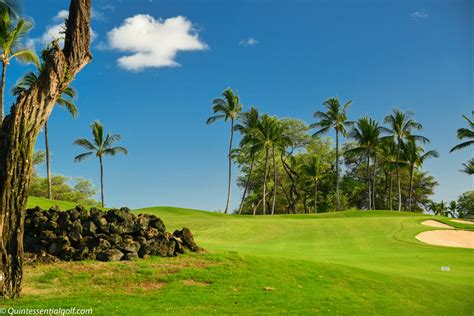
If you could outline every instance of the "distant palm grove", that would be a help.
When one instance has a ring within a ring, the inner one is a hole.
[[[416,120],[412,112],[394,109],[385,116],[383,123],[367,116],[356,119],[350,117],[351,100],[342,102],[338,97],[330,97],[314,113],[314,121],[309,125],[301,120],[293,118],[282,118],[259,112],[258,108],[253,106],[246,111],[234,91],[228,87],[223,93],[223,97],[212,100],[213,115],[207,120],[208,125],[220,119],[229,123],[230,130],[228,187],[225,213],[230,211],[232,175],[232,163],[236,163],[240,170],[236,180],[243,193],[239,200],[239,206],[232,212],[240,214],[282,214],[313,213],[353,209],[410,211],[415,212],[430,211],[440,215],[456,217],[471,217],[474,206],[474,191],[464,192],[457,200],[450,203],[432,201],[431,197],[438,182],[422,167],[426,160],[440,157],[438,151],[429,148],[430,140],[422,134],[423,125]],[[452,151],[466,148],[474,144],[474,111],[472,117],[462,116],[468,123],[468,127],[459,129],[456,136],[464,142],[455,146]],[[473,174],[473,158],[465,164],[461,171],[469,175]],[[241,136],[237,147],[233,146],[235,132]],[[335,139],[323,135],[333,131]]]

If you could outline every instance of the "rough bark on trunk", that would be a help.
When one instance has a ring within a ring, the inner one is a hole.
[[[272,151],[273,160],[274,176],[274,184],[273,197],[271,214],[274,215],[275,206],[276,202],[277,186],[277,169],[275,155],[275,149],[273,146]]]
[[[245,187],[242,198],[239,208],[239,215],[241,215],[242,210],[246,195],[250,181],[251,177],[255,162],[255,154],[252,155],[252,160],[250,168],[249,175],[248,175]]]
[[[48,130],[48,121],[46,121],[44,127],[45,142],[46,160],[47,175],[48,189],[48,198],[50,199],[54,198],[52,196],[52,185],[51,180],[50,161],[50,151],[49,147]]]
[[[229,157],[228,155],[229,160],[228,183],[228,189],[226,206],[225,210],[225,214],[229,213],[228,212],[231,196],[231,191],[232,171],[232,148],[233,144],[234,128],[234,118],[232,118],[231,123],[231,133],[230,138],[229,153]]]
[[[4,62],[2,62],[2,74],[1,78],[0,95],[0,124],[3,122],[5,115],[4,99],[4,95],[6,76],[6,72],[7,64]]]
[[[105,204],[104,201],[104,189],[103,172],[103,162],[102,157],[99,157],[100,167],[100,173],[101,191],[101,205],[103,208]]]
[[[29,90],[19,95],[9,114],[4,120],[1,127],[0,140],[0,248],[2,263],[2,279],[1,295],[5,298],[15,298],[20,296],[23,272],[23,228],[27,196],[32,168],[34,145],[37,137],[47,120],[61,91],[68,86],[79,71],[91,60],[90,48],[90,18],[91,0],[71,0],[69,15],[66,26],[65,41],[63,50],[55,41],[42,55],[46,65],[39,75],[38,80]]]
[[[339,211],[340,209],[340,204],[339,185],[339,132],[336,128],[336,211]]]
[[[266,215],[266,192],[267,176],[268,160],[269,150],[270,149],[266,148],[265,155],[264,175],[263,192],[263,215]]]

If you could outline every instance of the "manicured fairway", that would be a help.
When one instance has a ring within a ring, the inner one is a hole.
[[[194,232],[198,243],[207,249],[236,251],[242,254],[248,254],[306,260],[316,262],[335,263],[393,275],[402,275],[412,278],[451,284],[474,286],[474,251],[469,249],[429,246],[418,241],[413,237],[421,231],[437,229],[419,224],[424,220],[437,217],[410,213],[382,211],[363,212],[359,211],[306,215],[253,217],[249,216],[229,216],[197,211],[192,212],[175,208],[164,207],[139,210],[136,212],[148,212],[160,216],[171,230],[186,225]],[[450,266],[450,272],[441,272],[441,266]]]
[[[64,307],[71,306],[93,308],[95,314],[140,315],[158,314],[289,313],[306,314],[313,313],[332,314],[447,315],[472,315],[474,308],[472,297],[474,289],[474,250],[429,246],[417,241],[414,237],[418,232],[434,229],[420,224],[425,219],[435,217],[406,213],[376,211],[372,212],[344,212],[305,216],[243,217],[166,207],[157,207],[136,211],[153,213],[161,217],[169,230],[186,226],[192,230],[198,243],[208,252],[172,258],[151,258],[134,262],[103,263],[94,262],[63,263],[46,266],[26,267],[24,298],[13,302],[0,302],[1,306],[30,307]],[[48,202],[35,200],[44,207],[48,207]],[[449,271],[441,271],[442,266],[449,266]]]

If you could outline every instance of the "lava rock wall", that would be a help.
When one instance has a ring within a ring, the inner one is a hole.
[[[184,253],[186,250],[195,251],[199,250],[189,229],[176,230],[173,234],[167,232],[163,221],[154,215],[146,214],[133,214],[128,208],[114,209],[103,211],[93,207],[88,211],[80,205],[73,209],[65,211],[61,211],[55,207],[45,210],[38,207],[26,210],[24,244],[24,249],[31,261],[78,260],[94,259],[102,261],[132,260],[138,258],[143,258],[149,255],[174,256]]]

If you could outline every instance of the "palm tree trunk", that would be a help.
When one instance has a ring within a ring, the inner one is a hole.
[[[277,186],[277,169],[275,157],[275,149],[273,145],[272,152],[273,159],[274,177],[274,184],[273,197],[271,214],[274,215],[275,206],[276,202]]]
[[[371,208],[372,203],[371,198],[371,185],[370,168],[370,150],[368,150],[367,153],[367,176],[368,194],[368,210],[372,209]]]
[[[376,175],[377,161],[377,157],[376,150],[374,156],[373,166],[372,189],[372,202],[373,210],[377,209],[376,208],[375,204],[376,194]]]
[[[391,212],[393,209],[393,177],[393,173],[391,170],[389,173],[389,206]]]
[[[268,160],[269,150],[270,149],[266,148],[265,157],[264,173],[263,192],[263,215],[266,215],[266,192],[267,176]]]
[[[318,180],[315,180],[314,183],[315,187],[314,194],[314,212],[317,213],[317,204],[318,188]]]
[[[401,187],[400,170],[399,166],[400,150],[400,144],[401,140],[402,139],[398,138],[397,145],[397,153],[396,168],[397,176],[398,194],[398,211],[401,211],[402,202],[401,197]]]
[[[5,115],[4,104],[4,95],[6,76],[6,72],[7,64],[4,62],[2,62],[2,73],[0,91],[0,123],[2,123],[4,119]]]
[[[228,183],[228,189],[226,206],[225,211],[224,213],[227,214],[228,212],[231,197],[231,193],[232,173],[232,148],[233,144],[234,128],[234,118],[232,118],[231,125],[231,132],[229,148],[229,157],[228,155],[229,160]]]
[[[48,129],[48,121],[46,121],[44,127],[45,142],[46,160],[47,175],[48,189],[48,198],[50,199],[54,198],[52,196],[52,185],[51,181],[50,162],[50,152],[49,148]]]
[[[409,210],[411,213],[412,209],[412,205],[413,187],[413,178],[414,166],[412,165],[410,169],[410,177],[409,194]]]
[[[101,206],[104,207],[104,189],[103,172],[103,163],[102,158],[103,157],[99,156],[100,166],[100,172],[101,190]]]
[[[340,205],[339,186],[339,133],[337,129],[336,130],[336,211],[339,211],[340,209]]]
[[[251,177],[255,162],[255,154],[253,154],[250,168],[245,187],[242,198],[239,208],[239,215],[241,215],[242,210],[246,195],[250,181]]]

